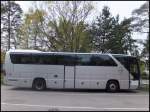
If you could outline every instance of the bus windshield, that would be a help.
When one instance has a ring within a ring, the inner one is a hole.
[[[140,76],[140,72],[138,62],[138,60],[134,57],[127,56],[113,55],[124,67],[128,70],[131,76],[130,79],[133,80],[139,80]]]

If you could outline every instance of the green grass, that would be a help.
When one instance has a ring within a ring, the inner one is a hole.
[[[148,84],[146,85],[142,85],[140,88],[140,90],[144,91],[149,92],[149,85]]]
[[[145,80],[149,80],[149,77],[145,76],[140,77]]]

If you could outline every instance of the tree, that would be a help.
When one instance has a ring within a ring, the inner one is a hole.
[[[141,56],[144,57],[148,57],[149,59],[149,35],[148,35],[146,40],[143,42],[142,43],[144,47],[141,53]]]
[[[43,5],[45,9],[41,8],[43,7],[38,7],[37,1],[36,3],[35,1],[34,3],[35,7],[26,14],[22,25],[18,31],[18,35],[17,35],[20,40],[21,45],[24,45],[24,48],[39,49],[43,51],[62,51],[81,52],[86,52],[90,51],[91,39],[90,41],[89,33],[87,30],[87,25],[85,21],[87,17],[90,13],[93,7],[92,6],[89,2],[69,1],[58,2],[50,1],[52,2],[46,1],[48,2],[38,2],[41,6],[42,3],[47,3]],[[37,45],[42,45],[40,46]]]
[[[96,20],[93,24],[91,29],[91,33],[93,38],[93,41],[94,51],[102,52],[108,52],[106,51],[113,53],[125,53],[127,54],[128,52],[132,53],[133,51],[132,47],[134,46],[135,39],[134,41],[131,37],[132,32],[131,23],[132,20],[130,19],[126,19],[126,17],[123,21],[119,22],[119,15],[118,15],[115,17],[113,17],[109,11],[109,9],[106,5],[102,10],[102,13],[98,16]]]
[[[23,20],[23,21],[21,25],[17,31],[17,33],[16,37],[18,38],[19,44],[19,48],[24,49],[29,49],[29,45],[30,33],[31,32],[30,27],[30,17],[29,19],[28,14],[25,14]]]
[[[6,12],[6,8],[3,2],[1,4],[1,15],[5,14]]]
[[[98,16],[96,20],[92,25],[91,29],[91,33],[93,38],[93,43],[94,51],[105,52],[108,50],[110,50],[105,47],[107,47],[106,43],[111,37],[112,39],[111,31],[112,33],[112,29],[114,26],[115,19],[112,17],[109,11],[109,9],[106,5],[102,10],[102,14],[101,12],[100,16]]]
[[[42,25],[41,33],[42,31],[46,38],[47,38],[46,45],[48,49],[46,50],[57,51],[66,51],[79,52],[84,50],[85,52],[88,51],[89,47],[88,49],[87,44],[83,44],[85,41],[85,43],[89,43],[88,40],[88,34],[86,30],[86,25],[85,20],[90,13],[93,7],[92,6],[89,2],[73,1],[62,1],[60,2],[46,2],[48,5],[48,10],[47,14],[49,14],[45,16],[45,21],[41,21],[41,27]]]
[[[140,8],[136,9],[132,12],[133,26],[134,31],[141,33],[147,33],[147,38],[144,42],[140,42],[144,47],[142,51],[141,56],[148,57],[149,59],[149,54],[148,56],[149,52],[149,1],[147,1],[142,5],[141,4]]]
[[[6,49],[7,50],[9,49],[9,45],[11,47],[15,47],[16,49],[18,42],[17,44],[16,32],[18,28],[21,23],[21,18],[22,10],[19,5],[12,1],[3,1],[2,3],[1,1],[1,6],[3,7],[1,7],[3,14],[2,12],[1,19],[1,33],[2,37],[1,35],[2,44],[1,42],[2,47]]]
[[[41,50],[43,46],[43,43],[42,45],[41,40],[43,37],[42,33],[40,32],[41,30],[40,31],[41,26],[40,25],[41,21],[44,21],[44,18],[43,18],[45,14],[46,13],[42,10],[39,10],[31,8],[30,8],[28,12],[28,13],[25,14],[23,20],[22,24],[19,29],[18,32],[17,38],[19,39],[20,44],[20,48],[29,49],[37,49]]]
[[[118,22],[115,29],[114,27],[113,33],[115,41],[114,42],[114,47],[115,45],[117,49],[114,49],[114,53],[123,53],[127,54],[130,53],[131,55],[135,55],[136,46],[135,45],[136,40],[132,39],[132,29],[131,25],[132,19],[128,18],[129,19],[124,18],[124,20],[122,20],[119,24]],[[113,46],[110,46],[110,48],[112,47],[113,49]],[[109,45],[111,45],[110,43]]]
[[[146,1],[140,8],[133,10],[132,14],[133,24],[134,31],[144,33],[149,33],[149,1]]]

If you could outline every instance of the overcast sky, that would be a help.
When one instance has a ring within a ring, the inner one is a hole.
[[[101,11],[103,7],[104,6],[108,6],[110,9],[110,11],[114,17],[115,16],[118,14],[119,14],[121,21],[123,18],[127,18],[131,17],[132,11],[135,9],[139,8],[142,4],[146,2],[147,1],[95,1],[93,2],[95,7],[94,11],[93,11],[91,16],[89,17],[89,21],[95,19],[96,15],[97,17]],[[16,3],[20,4],[20,5],[24,12],[27,12],[29,7],[32,7],[32,1],[16,1]],[[135,33],[134,33],[132,37],[132,38],[137,39],[146,39],[146,35],[145,34]]]
[[[94,2],[95,10],[94,9],[93,14],[95,14],[95,16],[100,13],[103,7],[104,6],[108,6],[110,9],[110,13],[111,11],[112,15],[116,15],[119,14],[122,20],[124,17],[131,17],[131,12],[135,9],[139,8],[144,2],[145,4],[145,1],[94,1],[93,4]],[[20,5],[24,12],[27,12],[29,7],[31,7],[33,5],[32,2],[33,1],[16,1],[19,5],[20,3]]]

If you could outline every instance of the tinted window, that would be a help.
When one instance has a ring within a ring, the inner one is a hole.
[[[10,54],[11,62],[15,64],[31,64],[32,62],[32,55],[30,54]]]
[[[117,66],[117,65],[111,57],[107,55],[102,55],[94,54],[93,56],[92,54],[91,60],[91,64],[97,66]]]
[[[77,65],[94,66],[117,66],[117,65],[113,60],[112,58],[107,55],[87,54],[76,54],[78,55],[72,54],[45,54],[41,53],[43,54],[37,53],[39,54],[10,54],[11,59],[12,63],[17,64],[41,64],[58,65],[64,65],[68,66],[77,64]]]
[[[66,65],[67,66],[76,64],[75,63],[75,55],[73,54],[66,54],[60,55],[62,54],[57,54],[55,55],[56,57],[58,66],[59,65]]]
[[[33,54],[32,56],[33,64],[51,64],[56,65],[57,63],[56,64],[56,59],[55,55],[51,54]]]
[[[91,58],[91,55],[87,54],[78,54],[76,57],[76,64],[79,65],[90,65],[91,61],[90,63],[91,59],[90,61]]]
[[[81,65],[92,66],[116,66],[118,65],[114,62],[112,58],[107,55],[102,55],[94,54],[90,55],[92,54],[80,54],[82,55],[77,55],[77,65]]]
[[[57,65],[65,65],[67,66],[76,64],[75,63],[75,55],[73,54],[48,54],[44,53],[46,54],[35,53],[37,54],[33,53],[35,54],[30,55],[32,54],[10,54],[11,59],[12,63],[17,64],[42,64]]]
[[[10,54],[10,58],[12,63],[15,64],[19,63],[20,60],[20,56],[16,54]]]
[[[22,54],[21,56],[20,63],[25,64],[31,64],[32,62],[32,55],[30,54]]]
[[[124,56],[114,55],[114,56],[126,69],[130,72],[131,76],[130,78],[134,80],[138,80],[140,77],[140,72],[138,62],[136,58],[128,56]]]
[[[129,63],[130,61],[128,57],[119,56],[115,55],[117,56],[113,55],[128,71],[130,67]]]
[[[75,63],[76,59],[74,54],[68,54],[63,56],[65,56],[64,60],[65,58],[65,64],[68,65],[75,65]]]

